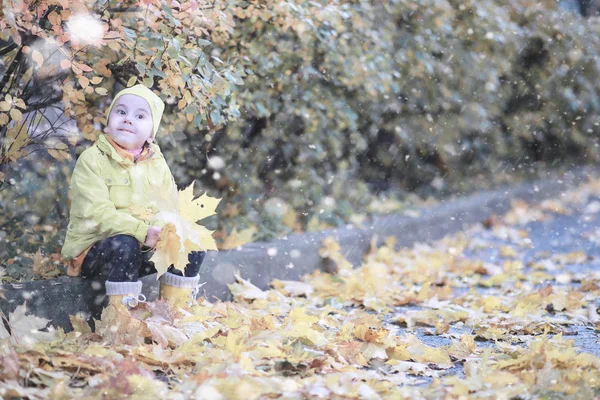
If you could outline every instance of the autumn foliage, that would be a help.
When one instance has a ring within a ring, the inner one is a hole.
[[[373,212],[398,210],[404,204],[381,199],[410,199],[410,193],[441,195],[507,181],[513,174],[540,169],[570,159],[592,162],[598,158],[599,116],[598,21],[560,11],[556,1],[383,1],[166,1],[154,0],[116,2],[11,0],[3,3],[0,25],[0,53],[4,65],[0,85],[0,182],[25,180],[16,165],[45,148],[57,160],[71,159],[101,132],[104,114],[112,95],[120,88],[140,82],[154,89],[168,105],[158,138],[179,185],[186,186],[196,179],[225,205],[215,225],[220,244],[233,232],[246,240],[264,239],[291,232],[337,225]],[[43,195],[66,204],[69,168],[60,166]],[[6,213],[22,218],[27,195],[16,190],[5,196]],[[65,210],[58,205],[52,210],[34,209],[44,223],[63,229]]]

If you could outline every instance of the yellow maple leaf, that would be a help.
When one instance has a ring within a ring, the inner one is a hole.
[[[190,221],[195,222],[216,214],[216,209],[221,199],[213,198],[209,196],[205,193],[194,200],[194,181],[187,188],[179,192],[179,211],[182,217]]]
[[[91,333],[91,329],[87,321],[80,315],[69,315],[70,322],[74,330],[74,332],[79,333]]]
[[[386,338],[389,334],[389,330],[383,328],[377,327],[373,327],[362,324],[355,325],[355,327],[353,332],[356,337],[366,342],[383,343]]]
[[[174,265],[176,269],[179,268],[180,260],[180,254],[182,251],[181,239],[177,234],[175,225],[171,223],[167,223],[163,227],[159,236],[157,245],[154,253],[150,260],[154,264],[157,271],[157,277],[159,277],[164,273],[165,273],[170,265]],[[182,267],[185,268],[185,263]]]
[[[212,235],[214,231],[210,231],[205,227],[201,225],[195,225],[194,228],[198,236],[198,245],[204,250],[217,250],[217,245]]]
[[[185,189],[179,192],[176,204],[170,195],[155,195],[154,204],[160,211],[152,217],[151,223],[163,226],[155,252],[151,260],[155,265],[159,278],[171,265],[182,271],[188,263],[188,255],[193,251],[217,250],[216,242],[212,236],[213,232],[195,222],[214,214],[220,199],[211,198],[205,194],[194,200],[193,195],[194,182]]]
[[[327,338],[319,331],[314,327],[319,320],[319,318],[307,314],[305,309],[301,307],[297,307],[292,309],[282,324],[284,328],[282,334],[283,337],[300,338],[304,338],[318,346],[328,343]]]
[[[454,365],[449,356],[447,351],[441,348],[435,348],[426,345],[413,335],[407,335],[406,337],[407,349],[413,360],[420,363],[432,363],[436,364],[438,368],[445,369],[450,368]]]
[[[257,230],[255,227],[250,227],[238,232],[236,228],[228,235],[220,247],[221,249],[226,250],[234,249],[247,243],[251,242],[253,237]]]

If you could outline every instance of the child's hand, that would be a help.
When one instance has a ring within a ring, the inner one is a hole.
[[[159,235],[162,229],[161,227],[155,226],[150,226],[148,229],[147,235],[144,243],[145,245],[153,248],[156,247],[158,240]]]

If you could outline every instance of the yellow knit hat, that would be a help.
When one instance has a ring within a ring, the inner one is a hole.
[[[129,94],[130,95],[135,95],[141,97],[146,100],[152,113],[153,127],[153,133],[152,138],[155,138],[164,111],[165,105],[159,96],[158,96],[145,86],[141,84],[138,84],[122,90],[116,94],[109,107],[106,114],[106,124],[108,124],[108,119],[111,111],[116,101],[120,96]]]

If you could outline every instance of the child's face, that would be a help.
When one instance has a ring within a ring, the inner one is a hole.
[[[127,94],[120,96],[117,100],[110,113],[106,130],[107,134],[118,144],[122,147],[129,150],[136,150],[142,147],[147,139],[152,138],[153,127],[153,123],[151,111],[146,100],[139,96]]]

